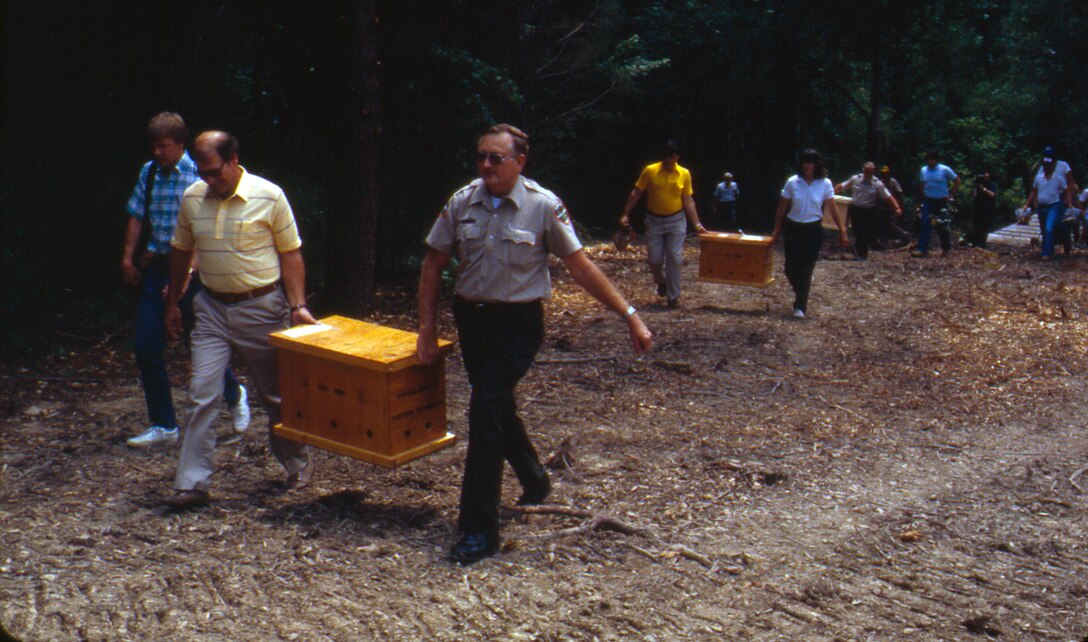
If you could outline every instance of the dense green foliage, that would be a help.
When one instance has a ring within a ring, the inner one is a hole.
[[[799,148],[812,145],[825,153],[833,180],[847,177],[867,159],[890,163],[911,195],[924,150],[933,146],[964,178],[964,216],[970,212],[970,177],[984,166],[995,172],[1006,212],[1019,202],[1040,148],[1051,142],[1076,170],[1086,166],[1082,143],[1088,136],[1088,85],[1078,79],[1088,60],[1083,41],[1088,15],[1072,0],[816,3],[799,0],[631,1],[522,0],[378,3],[381,123],[376,256],[380,280],[411,280],[421,252],[421,238],[446,197],[475,173],[470,157],[478,130],[495,120],[517,123],[532,134],[529,174],[561,194],[582,226],[601,231],[611,226],[639,170],[667,136],[679,139],[702,207],[724,169],[732,170],[743,190],[742,208],[768,217]],[[232,1],[209,3],[34,3],[27,0],[3,3],[3,307],[5,351],[39,342],[58,315],[90,312],[113,324],[123,320],[118,274],[125,201],[146,151],[143,130],[149,116],[162,108],[181,111],[195,130],[227,127],[242,139],[242,164],[286,187],[302,226],[312,289],[321,290],[333,208],[343,208],[353,165],[342,144],[353,128],[348,90],[358,83],[348,52],[358,31],[344,24],[350,2]]]

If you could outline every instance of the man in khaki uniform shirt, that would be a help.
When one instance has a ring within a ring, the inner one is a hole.
[[[878,206],[880,201],[886,202],[895,212],[896,217],[902,214],[897,202],[882,181],[875,176],[876,166],[871,160],[863,164],[862,172],[834,186],[834,192],[838,194],[845,190],[850,190],[852,201],[848,209],[848,218],[855,231],[855,249],[859,258],[863,260],[867,259],[870,247],[876,246],[878,228]]]
[[[635,311],[583,252],[564,204],[557,196],[521,174],[528,157],[528,136],[514,126],[502,124],[489,128],[478,141],[476,161],[480,177],[454,194],[437,218],[427,239],[428,249],[420,278],[418,358],[422,364],[433,363],[437,356],[436,319],[442,272],[456,253],[458,257],[456,292],[453,307],[462,353],[471,388],[468,449],[460,505],[459,530],[463,535],[449,554],[457,563],[468,564],[493,554],[499,547],[498,509],[504,460],[509,461],[524,489],[518,504],[541,504],[551,491],[550,481],[516,411],[514,388],[530,367],[540,347],[544,332],[542,300],[550,297],[549,254],[560,257],[576,282],[625,320],[636,353],[651,349],[652,336]]]
[[[194,155],[200,180],[185,190],[171,247],[170,278],[165,317],[168,332],[175,341],[182,330],[178,303],[194,252],[198,254],[204,290],[194,299],[195,326],[192,335],[192,376],[189,388],[191,412],[183,437],[175,482],[176,493],[166,503],[176,509],[208,504],[216,436],[211,424],[216,414],[223,376],[234,350],[242,357],[269,416],[272,452],[288,471],[287,489],[306,487],[315,471],[306,446],[273,435],[271,428],[279,419],[278,375],[275,350],[267,341],[268,334],[296,324],[316,322],[305,305],[305,271],[295,219],[283,191],[268,180],[249,174],[239,165],[237,140],[227,132],[214,131],[201,134],[194,143]]]

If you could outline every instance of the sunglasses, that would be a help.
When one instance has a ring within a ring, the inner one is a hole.
[[[204,170],[198,170],[197,174],[203,179],[206,179],[220,176],[225,166],[225,162],[218,167],[214,169]]]
[[[477,152],[474,157],[477,164],[482,164],[486,161],[490,163],[492,166],[496,166],[507,160],[516,158],[516,155],[506,156],[501,156],[500,154],[496,153]]]

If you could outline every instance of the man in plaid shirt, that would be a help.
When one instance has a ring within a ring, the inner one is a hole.
[[[139,435],[126,440],[130,446],[141,447],[177,442],[178,427],[173,404],[169,378],[163,356],[166,336],[163,321],[164,308],[163,293],[168,281],[168,256],[182,196],[187,187],[198,180],[196,166],[185,149],[189,129],[180,115],[163,111],[152,118],[147,129],[153,160],[144,165],[127,205],[129,216],[125,234],[124,251],[121,265],[123,281],[140,290],[136,327],[135,350],[151,426]],[[240,435],[248,427],[250,416],[245,390],[228,370],[225,376],[224,396],[231,413],[235,434]],[[192,326],[191,300],[200,289],[200,278],[193,278],[184,301],[188,306],[186,317],[188,328]],[[150,233],[145,242],[141,237],[145,216],[150,224]],[[150,181],[150,196],[147,190]]]

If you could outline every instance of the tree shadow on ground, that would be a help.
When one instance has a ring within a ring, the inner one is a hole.
[[[716,314],[747,317],[756,317],[767,316],[770,312],[770,308],[769,304],[758,309],[744,309],[732,308],[709,304],[697,307],[696,309],[701,312],[706,312]]]
[[[361,491],[342,491],[316,498],[309,502],[282,507],[264,513],[260,519],[275,524],[297,524],[317,526],[324,524],[341,524],[348,522],[371,533],[395,535],[410,531],[422,531],[434,526],[438,512],[432,507],[375,503],[366,501],[366,494]]]

